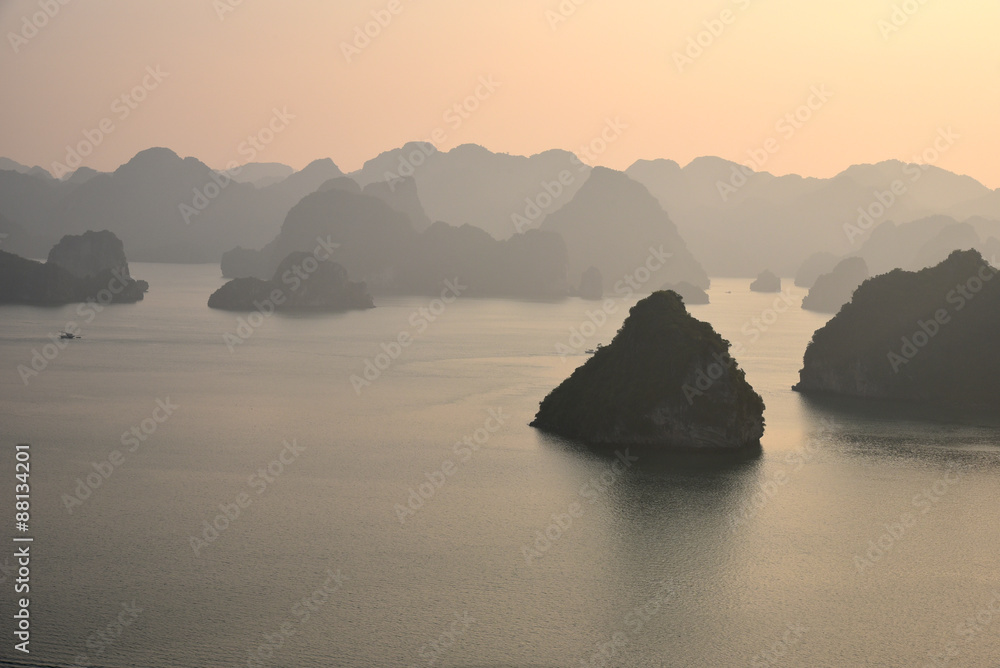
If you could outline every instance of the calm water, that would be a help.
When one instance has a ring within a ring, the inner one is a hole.
[[[806,343],[825,318],[793,309],[771,320],[773,296],[749,294],[746,281],[716,281],[711,304],[690,310],[746,349],[738,358],[767,406],[763,457],[741,465],[707,468],[640,460],[626,470],[541,436],[527,426],[543,396],[585,359],[584,353],[564,359],[554,352],[596,305],[575,300],[552,304],[460,299],[421,331],[427,299],[378,299],[379,309],[345,315],[270,317],[231,353],[222,336],[237,329],[236,316],[206,309],[207,296],[221,283],[216,266],[136,265],[132,273],[153,285],[145,303],[105,309],[27,386],[15,370],[77,316],[75,309],[0,308],[0,399],[4,516],[12,515],[13,443],[32,442],[32,653],[26,665],[171,666],[602,666],[602,646],[615,666],[925,666],[938,654],[950,666],[996,666],[1000,658],[1000,584],[997,491],[1000,481],[1000,430],[995,426],[961,426],[906,413],[889,418],[863,406],[817,405],[791,392]],[[414,341],[359,397],[349,380],[403,331]],[[117,448],[125,459],[71,514],[64,499]],[[190,540],[237,498],[250,504],[196,554]],[[430,479],[444,483],[401,523],[397,510]],[[611,339],[626,314],[627,303],[585,343],[588,348]],[[9,615],[4,613],[1,657],[14,660]],[[132,602],[140,610],[119,633],[106,630]],[[773,324],[755,338],[745,324],[762,315]],[[8,576],[0,599],[8,612],[14,599]],[[483,441],[477,452],[454,445],[466,437]],[[158,399],[178,406],[169,417],[156,411]],[[263,645],[267,662],[247,664]],[[121,438],[135,426],[144,441]]]

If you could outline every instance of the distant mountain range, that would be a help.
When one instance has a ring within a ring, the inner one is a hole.
[[[669,160],[639,161],[627,170],[629,176],[647,186],[670,214],[695,256],[699,258],[711,275],[748,276],[766,268],[785,276],[793,275],[806,256],[825,251],[841,257],[857,251],[879,225],[888,222],[905,223],[936,215],[948,216],[959,222],[974,217],[1000,221],[1000,191],[991,190],[970,177],[957,175],[939,168],[888,161],[872,165],[856,165],[829,179],[803,178],[795,175],[776,177],[768,173],[752,172],[740,165],[718,158],[699,158],[683,168]]]
[[[529,157],[495,153],[476,145],[463,145],[446,152],[437,151],[431,144],[411,143],[401,148],[383,153],[365,163],[361,169],[349,175],[361,185],[411,176],[416,182],[422,204],[431,220],[444,221],[456,225],[470,224],[482,228],[499,240],[539,226],[544,217],[568,203],[585,181],[590,169],[569,151],[553,150]]]
[[[153,148],[141,152],[112,173],[98,173],[83,167],[65,180],[57,180],[46,174],[0,170],[0,214],[14,230],[22,229],[26,240],[7,250],[36,257],[64,235],[104,229],[112,230],[122,239],[132,261],[197,262],[217,262],[224,251],[236,245],[262,245],[271,239],[290,207],[331,178],[343,175],[330,159],[317,160],[304,169],[268,186],[258,187],[213,170],[195,158],[182,158],[166,148]]]
[[[535,228],[563,235],[568,251],[568,279],[575,284],[583,270],[596,265],[610,284],[636,267],[636,248],[656,238],[675,251],[687,275],[668,278],[704,285],[706,275],[753,277],[766,269],[782,276],[794,276],[810,256],[827,252],[821,274],[843,257],[862,254],[874,273],[908,262],[933,264],[951,250],[976,245],[985,254],[1000,241],[1000,194],[973,179],[931,166],[888,161],[873,165],[856,165],[829,179],[770,175],[716,157],[699,158],[684,167],[670,160],[638,161],[623,173],[605,169],[600,180],[587,189],[593,170],[570,152],[554,150],[528,157],[494,153],[476,145],[464,145],[445,152],[423,143],[411,143],[373,158],[347,177],[367,194],[406,215],[414,232],[428,230],[435,221],[477,227],[501,241]],[[134,261],[215,262],[234,247],[261,248],[274,241],[293,206],[328,182],[345,176],[330,159],[318,160],[299,172],[278,163],[250,163],[231,176],[161,147],[142,152],[110,174],[83,168],[59,181],[43,170],[0,158],[0,236],[0,248],[28,256],[41,257],[61,236],[96,229],[111,229],[121,238]],[[902,235],[917,246],[907,258],[893,240]],[[923,223],[919,234],[900,224],[932,219],[937,223]]]

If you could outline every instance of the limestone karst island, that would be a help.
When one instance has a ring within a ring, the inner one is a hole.
[[[745,374],[729,355],[729,344],[708,324],[689,315],[681,297],[673,291],[659,291],[637,302],[610,345],[598,348],[591,357],[542,401],[532,427],[588,445],[608,447],[631,445],[667,450],[735,451],[758,448],[764,432],[764,402],[745,379]]]

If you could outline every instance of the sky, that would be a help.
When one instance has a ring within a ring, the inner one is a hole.
[[[442,150],[473,142],[496,152],[529,155],[553,148],[575,151],[587,162],[623,170],[638,159],[670,158],[683,165],[700,156],[715,155],[777,174],[829,177],[854,164],[894,159],[929,162],[1000,188],[1000,84],[999,3],[989,0],[541,0],[0,0],[0,81],[4,87],[0,155],[50,169],[80,153],[81,164],[110,171],[147,147],[164,146],[218,168],[249,161],[281,162],[297,168],[327,156],[345,171],[357,170],[368,159],[412,140],[431,140]]]

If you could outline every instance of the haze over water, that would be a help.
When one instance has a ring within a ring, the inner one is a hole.
[[[583,453],[527,427],[544,395],[585,359],[585,352],[563,360],[555,351],[595,304],[574,299],[552,303],[459,299],[421,333],[409,320],[429,299],[383,297],[372,312],[270,317],[230,354],[222,335],[236,330],[238,316],[204,308],[205,298],[221,284],[217,266],[133,264],[132,271],[156,286],[139,305],[107,308],[26,388],[13,369],[77,315],[75,306],[45,309],[7,306],[0,334],[0,401],[5,441],[33,443],[35,552],[32,655],[26,665],[70,666],[82,653],[99,666],[247,666],[247,657],[287,623],[293,630],[266,665],[288,666],[442,666],[585,666],[617,632],[624,640],[611,666],[925,666],[951,642],[959,652],[949,665],[987,667],[995,661],[1000,618],[968,635],[956,631],[1000,595],[995,551],[998,426],[961,426],[916,415],[812,403],[792,391],[806,343],[827,318],[792,307],[754,341],[743,326],[766,313],[776,296],[749,293],[746,280],[714,280],[711,305],[688,308],[744,350],[738,361],[768,406],[761,458],[725,467],[640,460],[614,474],[613,460]],[[159,398],[178,406],[81,505],[68,512],[61,498],[121,444],[122,434],[153,415]],[[412,332],[415,342],[358,396],[348,380],[402,331]],[[243,492],[251,503],[196,555],[190,540]],[[441,487],[401,524],[396,508],[449,461],[455,466]],[[99,656],[86,643],[132,602],[143,611]],[[575,502],[583,511],[540,555],[526,560],[524,550]],[[465,462],[454,445],[490,425],[491,411],[505,423]],[[609,343],[636,296],[585,344]],[[302,449],[273,476],[257,473],[282,454],[287,440]],[[332,590],[305,620],[297,603],[325,585]]]

